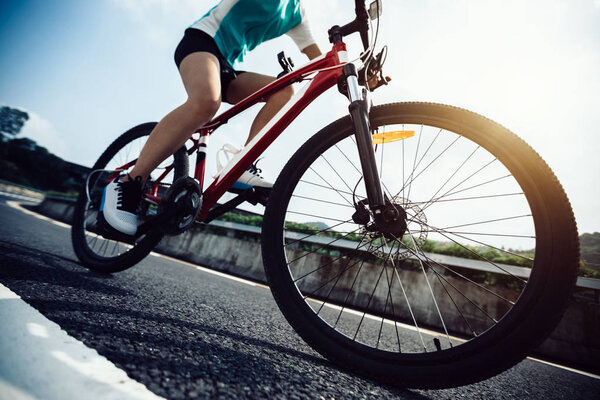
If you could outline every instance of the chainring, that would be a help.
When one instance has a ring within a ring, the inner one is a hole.
[[[163,215],[168,216],[161,225],[161,229],[168,235],[176,235],[181,233],[190,228],[196,219],[202,207],[202,193],[200,187],[194,179],[190,177],[180,177],[170,187],[165,196],[161,201],[158,210],[158,216]]]

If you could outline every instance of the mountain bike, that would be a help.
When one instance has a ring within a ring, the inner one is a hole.
[[[535,151],[506,128],[478,114],[447,105],[413,102],[371,106],[370,93],[390,81],[381,73],[386,51],[374,54],[377,32],[371,26],[381,13],[380,0],[366,7],[363,0],[355,0],[356,17],[351,23],[328,30],[332,48],[327,54],[294,71],[285,54],[278,57],[284,70],[278,79],[232,107],[195,132],[188,143],[157,168],[148,180],[139,210],[140,224],[136,237],[121,237],[103,231],[96,223],[103,187],[122,172],[130,169],[155,123],[139,124],[116,139],[98,159],[76,204],[72,234],[74,249],[81,262],[92,270],[109,273],[128,269],[147,255],[165,234],[179,234],[196,222],[207,223],[245,201],[266,205],[262,227],[262,255],[267,279],[276,302],[291,325],[310,346],[337,365],[379,381],[407,387],[440,388],[467,384],[491,377],[520,361],[549,334],[561,317],[576,280],[579,251],[577,230],[569,201],[555,175]],[[299,148],[284,167],[269,194],[249,188],[223,204],[216,203],[240,176],[311,102],[334,85],[349,101],[349,115],[326,126]],[[204,183],[208,137],[238,114],[290,84],[306,81],[305,85],[257,136],[241,151],[206,189]],[[364,50],[359,59],[349,61],[344,37],[359,32]],[[196,153],[193,178],[188,175],[188,157]]]

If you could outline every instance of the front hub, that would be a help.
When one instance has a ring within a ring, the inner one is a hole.
[[[402,238],[406,231],[407,227],[407,215],[405,210],[400,204],[396,204],[389,202],[384,206],[379,213],[375,213],[375,229],[388,239],[393,240]]]

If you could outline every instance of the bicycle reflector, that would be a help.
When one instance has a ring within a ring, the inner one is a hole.
[[[415,131],[392,131],[390,132],[385,132],[374,134],[372,136],[373,144],[380,144],[393,142],[401,140],[415,136]]]

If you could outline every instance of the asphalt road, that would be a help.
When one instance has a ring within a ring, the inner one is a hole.
[[[79,264],[72,250],[69,229],[35,217],[8,205],[6,196],[0,196],[0,282],[15,292],[49,319],[57,323],[72,336],[94,349],[160,396],[175,399],[191,398],[376,399],[586,399],[600,398],[600,380],[528,359],[499,376],[477,384],[454,389],[432,391],[399,389],[383,386],[341,370],[310,349],[287,324],[277,308],[267,288],[242,282],[206,272],[190,265],[156,256],[149,256],[140,264],[126,271],[108,276],[90,272]]]

